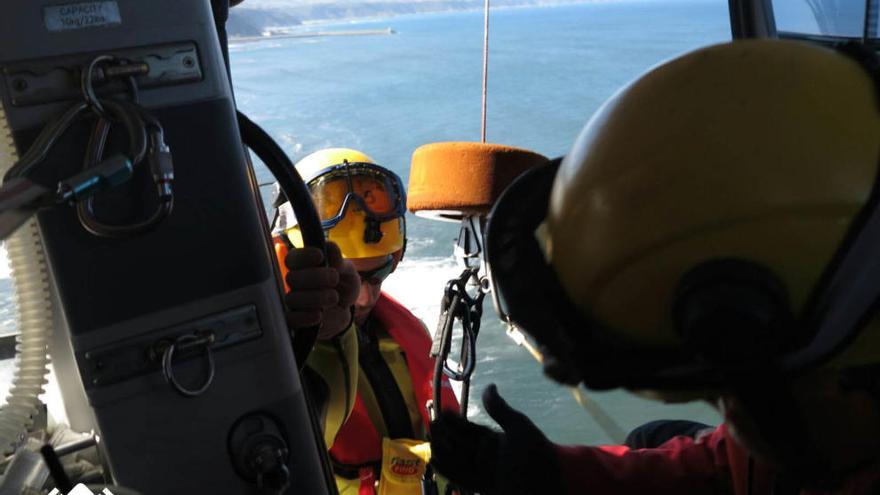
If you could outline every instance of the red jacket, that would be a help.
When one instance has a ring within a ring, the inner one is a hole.
[[[738,495],[769,495],[773,493],[773,474],[767,467],[750,459],[746,451],[728,433],[726,426],[721,425],[708,435],[696,440],[689,437],[677,437],[654,449],[633,450],[623,446],[592,447],[572,446],[558,446],[558,451],[566,494],[599,494],[612,493],[616,495],[637,494],[704,494],[731,493]],[[805,495],[864,495],[880,493],[880,469],[875,467],[854,476],[842,487],[832,492],[801,492]]]

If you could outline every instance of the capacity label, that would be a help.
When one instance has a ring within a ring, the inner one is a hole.
[[[110,26],[121,24],[121,18],[117,2],[113,0],[96,1],[49,6],[44,7],[44,19],[45,27],[51,32]]]

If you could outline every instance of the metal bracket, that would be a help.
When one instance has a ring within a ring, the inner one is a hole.
[[[111,55],[115,58],[128,61],[130,66],[139,70],[135,71],[139,75],[144,64],[148,67],[146,74],[135,76],[136,87],[144,89],[200,81],[203,76],[196,44],[190,42],[110,51],[106,52],[82,54],[15,63],[0,68],[4,82],[8,88],[12,106],[29,106],[80,98],[80,75],[83,67],[98,55]],[[113,73],[98,73],[94,79],[95,84],[108,82],[95,89],[98,96],[128,92],[128,86]]]
[[[84,352],[83,382],[95,387],[107,385],[145,374],[159,372],[162,368],[163,355],[171,344],[188,335],[209,334],[213,336],[213,341],[210,347],[212,352],[234,345],[259,338],[262,334],[255,306],[246,306],[148,334],[139,338]],[[194,359],[204,359],[204,346],[183,346],[178,348],[174,354],[174,362],[178,363]]]

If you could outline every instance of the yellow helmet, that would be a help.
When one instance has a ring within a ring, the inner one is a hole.
[[[387,169],[376,164],[373,159],[360,151],[344,148],[328,148],[308,155],[296,164],[296,168],[308,186],[325,231],[327,239],[336,243],[345,258],[364,258],[393,255],[398,262],[405,248],[405,211],[406,199],[404,187],[399,176]],[[275,200],[276,212],[273,228],[273,234],[286,236],[295,247],[303,246],[302,236],[291,207],[282,194]]]
[[[549,356],[545,370],[558,380],[602,388],[682,389],[722,386],[757,369],[774,368],[789,373],[827,361],[861,333],[862,340],[878,340],[880,324],[861,332],[880,294],[880,217],[877,180],[880,139],[878,79],[875,55],[852,47],[849,54],[801,42],[764,40],[732,42],[701,49],[655,67],[613,96],[589,122],[562,163],[524,174],[501,196],[490,217],[487,244],[489,263],[510,318],[535,338]],[[880,362],[879,342],[858,344],[865,360]]]

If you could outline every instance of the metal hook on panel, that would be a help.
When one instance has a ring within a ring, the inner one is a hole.
[[[211,347],[214,341],[214,334],[208,334],[202,335],[189,334],[179,336],[174,342],[167,346],[162,354],[162,372],[165,379],[177,392],[186,397],[196,397],[201,395],[209,388],[213,381],[215,373],[215,363],[213,353]],[[197,346],[202,346],[207,360],[208,369],[208,373],[206,378],[202,385],[194,389],[190,389],[181,384],[175,375],[173,359],[175,351],[182,351]]]

